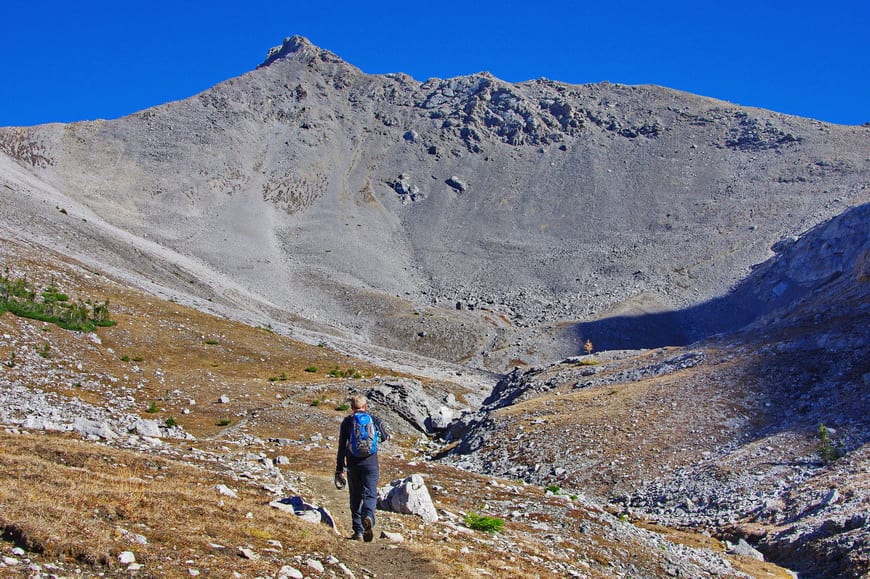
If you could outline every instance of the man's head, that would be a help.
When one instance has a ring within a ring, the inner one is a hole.
[[[355,394],[350,397],[349,400],[352,410],[355,411],[366,410],[367,406],[367,400],[365,396],[361,394]]]

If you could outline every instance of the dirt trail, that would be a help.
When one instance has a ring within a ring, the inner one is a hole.
[[[353,561],[367,571],[366,576],[382,578],[411,578],[418,579],[442,575],[424,556],[406,543],[394,544],[380,537],[381,530],[390,530],[387,518],[382,512],[378,512],[378,522],[375,532],[375,540],[370,543],[349,540],[352,531],[347,489],[336,490],[331,477],[309,475],[305,481],[317,494],[314,502],[327,509],[334,517],[339,532],[345,539],[347,558]]]

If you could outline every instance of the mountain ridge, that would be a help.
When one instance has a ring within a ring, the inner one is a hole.
[[[547,338],[530,346],[546,350],[538,360],[569,354],[570,343],[554,335],[553,325],[600,315],[619,304],[646,294],[659,308],[677,309],[720,294],[740,279],[740,270],[764,260],[771,245],[866,197],[859,184],[867,172],[865,132],[746,109],[702,97],[687,97],[668,90],[611,85],[567,85],[541,80],[511,85],[485,74],[419,83],[404,75],[368,75],[296,36],[271,53],[271,63],[189,99],[150,109],[118,121],[67,125],[60,138],[57,126],[3,132],[0,147],[23,162],[34,161],[40,175],[94,207],[105,206],[104,218],[139,235],[149,235],[239,280],[304,318],[315,316],[369,341],[398,332],[399,342],[410,338],[400,319],[388,329],[379,324],[377,316],[340,296],[359,287],[379,296],[378,312],[395,308],[392,297],[414,288],[402,309],[493,301],[513,323],[545,323]],[[775,173],[772,185],[754,184],[753,156],[765,157]],[[693,235],[698,227],[716,230],[723,243],[735,237],[734,247],[723,251]],[[817,132],[850,135],[850,144],[833,154]],[[258,253],[264,258],[247,271],[232,263]],[[491,332],[475,322],[476,348],[483,348]],[[101,152],[78,150],[94,138],[105,139]],[[539,253],[550,257],[537,263],[517,262],[517,257]],[[779,192],[768,202],[754,192],[763,186]],[[293,271],[290,290],[268,281],[285,277]],[[449,354],[453,360],[480,356],[465,349]],[[778,210],[795,215],[797,226],[783,216],[766,223]],[[836,189],[820,196],[813,186],[820,182]],[[203,146],[211,150],[208,160],[191,156]],[[518,352],[499,355],[500,371]],[[125,164],[90,182],[122,157]],[[627,288],[622,280],[638,272],[640,278]],[[233,234],[234,239],[211,238],[216,231]],[[737,230],[741,221],[758,234]],[[306,298],[315,287],[318,301]],[[795,155],[803,161],[781,161]]]

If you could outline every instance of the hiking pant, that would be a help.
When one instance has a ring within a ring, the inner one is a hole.
[[[349,504],[352,517],[353,533],[363,533],[363,521],[366,516],[370,517],[373,527],[375,522],[375,511],[377,503],[377,488],[379,476],[379,469],[377,461],[367,460],[363,463],[355,466],[348,466],[347,475],[349,495]]]

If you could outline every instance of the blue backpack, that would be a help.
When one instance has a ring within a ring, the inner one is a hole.
[[[362,412],[355,412],[352,417],[351,422],[350,436],[348,445],[350,453],[354,456],[359,458],[363,458],[376,454],[379,435],[372,418],[368,413]]]

